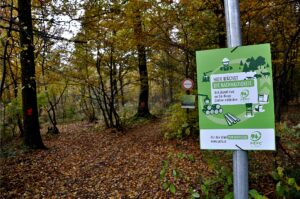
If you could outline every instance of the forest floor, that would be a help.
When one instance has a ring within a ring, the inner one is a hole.
[[[207,156],[211,155],[220,164],[226,164],[230,168],[232,152],[211,152],[205,151],[200,151],[198,139],[192,137],[181,140],[164,140],[161,126],[166,122],[160,118],[137,125],[121,133],[117,133],[112,130],[102,130],[98,124],[92,124],[85,122],[78,122],[59,126],[60,135],[49,135],[43,132],[43,141],[49,150],[41,150],[29,151],[19,146],[20,141],[15,143],[15,149],[10,145],[9,149],[4,148],[0,160],[1,171],[0,176],[0,198],[105,198],[190,198],[189,189],[200,190],[203,179],[218,175],[226,179],[217,187],[213,187],[213,193],[218,189],[222,192],[226,181],[232,172],[222,174],[221,171],[211,170],[213,162],[209,163]],[[249,157],[249,178],[250,188],[255,189],[273,199],[275,183],[270,176],[270,172],[274,169],[274,152],[250,152]],[[167,181],[174,184],[176,189],[175,195],[168,190],[162,189],[162,184]],[[161,173],[164,161],[168,161],[168,165],[165,169],[165,174],[161,179]],[[283,157],[277,156],[280,160],[284,161]]]
[[[170,141],[164,140],[160,129],[161,121],[155,120],[138,126],[123,133],[116,133],[110,130],[99,130],[93,125],[82,122],[64,125],[60,126],[61,133],[56,136],[43,136],[44,144],[50,149],[46,150],[28,151],[21,150],[11,151],[5,158],[1,157],[0,194],[0,198],[169,198],[174,196],[170,193],[162,189],[160,175],[163,160],[169,159],[172,165],[172,157],[180,155],[181,159],[177,158],[173,163],[190,176],[189,177],[173,180],[176,187],[176,198],[187,198],[188,194],[189,186],[195,185],[197,177],[209,172],[207,166],[203,163],[198,142],[191,139],[180,141]],[[190,160],[184,159],[182,154],[190,155]]]

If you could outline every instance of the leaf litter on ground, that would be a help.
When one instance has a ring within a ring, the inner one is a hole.
[[[191,139],[179,141],[172,141],[164,140],[160,130],[161,121],[155,120],[127,130],[125,133],[112,133],[108,130],[100,130],[83,122],[69,124],[60,126],[61,133],[57,136],[44,136],[44,143],[50,149],[46,150],[39,150],[26,153],[18,153],[13,156],[4,157],[0,160],[1,168],[0,181],[1,179],[0,198],[171,198],[184,198],[188,197],[188,190],[191,185],[195,184],[196,180],[200,173],[207,173],[207,166],[202,160],[199,148],[198,143]],[[174,194],[165,191],[162,187],[160,179],[160,172],[163,160],[167,159],[169,154],[178,154],[180,153],[190,154],[191,161],[182,160],[178,159],[181,170],[189,174],[189,180],[184,183],[176,183],[176,190],[172,185],[171,190]]]

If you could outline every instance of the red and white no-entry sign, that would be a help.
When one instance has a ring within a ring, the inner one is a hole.
[[[192,79],[188,78],[187,78],[183,80],[182,83],[182,88],[186,90],[190,90],[193,89],[194,85],[194,83]]]

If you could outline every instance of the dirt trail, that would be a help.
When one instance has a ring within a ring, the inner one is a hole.
[[[206,171],[206,167],[201,161],[201,157],[198,143],[192,140],[180,141],[167,141],[163,139],[160,130],[161,121],[153,121],[130,130],[122,134],[105,131],[99,132],[93,126],[82,123],[71,124],[60,127],[61,135],[44,138],[45,144],[50,150],[40,150],[29,153],[18,153],[17,155],[5,158],[1,158],[0,198],[168,198],[172,197],[179,198],[187,198],[189,186],[195,185],[197,177],[202,173]],[[195,158],[195,162],[190,161],[183,159],[174,158],[170,161],[170,165],[182,170],[182,177],[174,181],[177,189],[175,197],[161,188],[161,183],[159,174],[162,167],[162,161],[173,155],[174,157],[180,153],[192,154]]]

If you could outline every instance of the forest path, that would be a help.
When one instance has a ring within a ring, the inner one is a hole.
[[[207,167],[202,161],[198,141],[190,139],[182,141],[170,141],[164,140],[160,128],[162,121],[155,120],[131,129],[124,133],[114,133],[108,130],[104,131],[100,131],[92,125],[85,123],[77,123],[60,126],[61,135],[44,137],[44,143],[50,150],[40,150],[29,153],[19,153],[10,157],[1,158],[0,198],[169,198],[175,196],[162,189],[160,177],[160,171],[162,167],[162,161],[169,158],[170,166],[167,178],[174,182],[176,189],[176,193],[175,198],[187,198],[189,187],[197,185],[197,178],[204,173],[207,173]],[[171,177],[173,168],[180,171],[181,175],[176,181]],[[177,158],[183,154],[192,155],[195,159],[193,162],[186,157]]]

